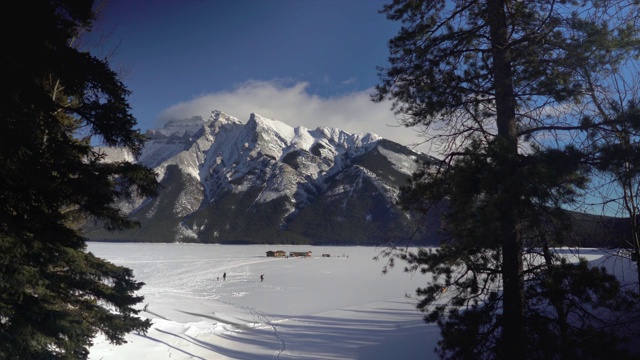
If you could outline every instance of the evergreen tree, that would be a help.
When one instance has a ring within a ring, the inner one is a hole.
[[[603,213],[609,216],[621,216],[629,219],[629,225],[625,230],[626,245],[633,257],[640,257],[640,228],[638,222],[639,207],[637,189],[640,172],[638,141],[640,134],[640,112],[637,105],[640,86],[640,76],[637,71],[637,62],[640,46],[639,29],[637,25],[638,9],[637,2],[619,1],[611,1],[607,13],[593,10],[583,15],[583,19],[575,19],[572,26],[573,30],[569,58],[574,59],[574,69],[576,80],[582,84],[584,97],[576,109],[581,120],[581,125],[587,130],[587,139],[590,149],[592,163],[597,171],[595,184],[592,197],[594,204],[589,204],[593,210],[598,210],[595,206],[600,206]],[[640,281],[640,267],[638,267],[638,278]]]
[[[123,147],[137,155],[143,145],[144,137],[134,128],[136,124],[126,99],[130,93],[105,61],[75,48],[71,45],[81,30],[89,28],[94,18],[92,1],[53,0],[47,1],[12,1],[7,4],[2,23],[4,52],[0,60],[4,90],[0,105],[0,239],[0,359],[85,359],[95,334],[102,332],[112,343],[123,343],[125,334],[132,331],[146,332],[151,323],[136,316],[140,312],[133,307],[144,299],[135,294],[144,284],[135,280],[130,269],[114,265],[87,252],[85,239],[78,229],[78,224],[90,218],[102,221],[110,230],[134,226],[113,204],[117,199],[154,195],[157,184],[153,172],[143,166],[126,162],[108,163],[92,146],[97,140],[108,146]]]
[[[593,147],[594,154],[593,159],[596,169],[604,175],[603,183],[610,182],[616,190],[613,196],[603,196],[603,201],[618,204],[623,210],[623,216],[629,220],[624,232],[624,247],[630,252],[630,258],[636,262],[638,286],[640,286],[640,237],[640,200],[638,192],[638,185],[640,181],[640,145],[638,141],[640,137],[640,109],[633,99],[628,104],[624,104],[622,108],[612,104],[614,113],[610,115],[605,115],[606,123],[590,131],[589,138]]]
[[[393,108],[407,126],[422,126],[434,134],[429,140],[442,151],[442,162],[415,174],[410,186],[405,189],[400,201],[405,208],[428,211],[433,207],[447,206],[443,227],[450,236],[437,250],[422,249],[416,253],[400,253],[400,257],[409,264],[408,269],[432,274],[433,282],[416,292],[421,298],[418,307],[428,313],[425,320],[442,324],[444,339],[440,344],[441,356],[456,358],[523,358],[540,344],[525,335],[530,322],[531,297],[527,290],[549,280],[554,272],[571,273],[556,257],[545,257],[545,264],[529,263],[534,252],[562,243],[570,233],[570,223],[562,207],[574,203],[587,184],[592,170],[588,162],[589,156],[578,143],[586,138],[585,131],[597,124],[580,123],[581,103],[589,96],[582,77],[586,72],[596,79],[607,69],[601,65],[621,59],[576,57],[575,48],[586,49],[585,44],[604,44],[593,39],[603,33],[611,35],[607,46],[618,47],[638,37],[636,31],[619,31],[609,23],[617,14],[638,12],[632,1],[592,1],[550,0],[511,2],[499,0],[422,1],[396,0],[382,9],[389,19],[403,23],[400,33],[389,42],[389,67],[380,69],[381,80],[373,101],[393,100]],[[450,342],[451,324],[461,324],[487,337],[456,337],[455,346]],[[560,300],[550,301],[558,309],[571,296],[565,293]],[[458,313],[459,308],[472,310]],[[556,324],[563,322],[558,314]]]

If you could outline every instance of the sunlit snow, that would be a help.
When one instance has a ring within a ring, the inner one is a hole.
[[[335,247],[268,245],[235,245],[110,243],[91,243],[88,249],[96,255],[133,269],[136,279],[146,283],[140,293],[146,297],[144,303],[139,305],[141,316],[152,320],[152,326],[147,334],[129,334],[125,346],[109,345],[103,337],[96,338],[89,359],[154,359],[368,359],[437,359],[433,351],[439,336],[438,326],[423,323],[421,314],[414,309],[415,300],[405,296],[426,283],[425,275],[412,275],[395,268],[385,275],[380,274],[385,262],[371,260],[382,249],[371,247]],[[608,256],[605,252],[595,249],[582,249],[578,255],[567,248],[564,252],[572,262],[580,255],[595,265],[603,264],[620,277],[630,281],[635,280],[635,270],[632,263]],[[313,256],[308,258],[279,258],[265,257],[268,250],[311,251]]]
[[[378,149],[381,154],[386,157],[395,169],[400,172],[409,175],[413,174],[417,170],[418,166],[416,162],[416,157],[403,156],[397,153],[388,150],[383,147],[379,147]]]
[[[254,245],[240,246],[188,244],[94,243],[89,243],[89,251],[113,262],[133,269],[137,280],[147,283],[140,292],[145,296],[143,317],[152,319],[153,324],[147,335],[129,334],[125,345],[115,346],[106,343],[103,337],[97,337],[89,359],[371,359],[434,359],[432,352],[439,331],[436,326],[424,323],[412,300],[406,297],[425,281],[423,276],[412,276],[397,269],[385,275],[380,274],[385,262],[371,259],[381,250],[371,247],[320,247],[316,246]],[[312,251],[311,258],[266,258],[267,250]],[[260,281],[260,274],[264,274],[264,282]]]
[[[168,169],[176,165],[181,173],[194,179],[199,185],[197,189],[179,194],[180,216],[199,208],[204,199],[211,200],[224,191],[242,192],[259,184],[267,184],[256,201],[262,203],[284,196],[304,202],[307,196],[305,184],[321,188],[325,179],[343,170],[351,164],[351,160],[369,150],[382,138],[374,133],[351,134],[339,129],[322,127],[312,130],[299,126],[295,128],[275,119],[268,119],[253,112],[246,123],[215,109],[207,121],[199,117],[168,121],[162,129],[147,131],[148,140],[139,157],[141,163],[154,169],[159,182],[166,178]],[[390,160],[398,171],[409,175],[415,168],[411,157],[380,149],[382,154]],[[112,149],[106,149],[109,160],[125,158],[133,160],[131,156]],[[123,210],[132,211],[141,204],[142,199],[137,199],[134,203],[123,206]],[[289,159],[289,164],[284,163],[285,157],[296,151]],[[394,191],[384,191],[389,196],[394,196]]]

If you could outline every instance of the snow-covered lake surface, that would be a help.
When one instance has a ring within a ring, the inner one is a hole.
[[[132,268],[137,280],[147,283],[140,292],[146,298],[139,308],[148,307],[140,316],[151,318],[153,323],[147,335],[129,334],[125,345],[113,346],[99,336],[91,350],[90,359],[322,359],[436,359],[433,350],[439,336],[439,327],[423,323],[422,314],[415,309],[415,300],[405,297],[413,294],[416,288],[425,284],[425,276],[403,273],[401,264],[383,276],[384,260],[374,261],[381,249],[372,247],[339,247],[264,245],[145,244],[137,243],[91,243],[87,244],[89,251],[116,264]],[[313,251],[311,258],[277,258],[265,257],[268,250]]]

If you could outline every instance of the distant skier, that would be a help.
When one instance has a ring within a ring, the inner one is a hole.
[[[227,280],[226,279],[226,272],[224,272],[223,275],[223,281]]]
[[[261,274],[260,277],[261,282],[263,282],[264,278],[264,274]]]

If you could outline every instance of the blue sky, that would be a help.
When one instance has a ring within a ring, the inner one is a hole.
[[[296,126],[300,125],[312,129],[321,126],[337,127],[350,132],[373,132],[408,146],[421,140],[414,129],[400,127],[388,103],[376,104],[369,97],[379,80],[377,67],[386,64],[388,53],[387,43],[398,31],[399,25],[378,12],[387,1],[376,0],[109,0],[95,26],[91,36],[104,36],[106,42],[101,43],[97,55],[107,57],[112,67],[122,73],[124,84],[133,92],[129,100],[141,130],[160,127],[165,120],[199,115],[206,118],[213,110],[221,110],[246,122],[252,112]]]

